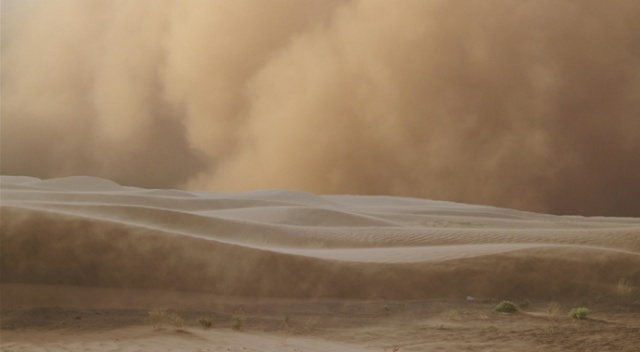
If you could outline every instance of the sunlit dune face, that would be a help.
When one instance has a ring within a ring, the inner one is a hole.
[[[640,216],[640,8],[636,0],[602,1],[406,1],[400,4],[383,0],[169,1],[2,0],[2,173],[50,177],[74,174],[91,174],[145,187],[235,191],[264,188],[298,189],[319,193],[388,194],[490,204],[545,212]]]

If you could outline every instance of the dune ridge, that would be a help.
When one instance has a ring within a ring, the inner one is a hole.
[[[88,177],[75,177],[49,180],[3,176],[1,199],[1,275],[3,284],[75,285],[89,287],[178,290],[241,297],[391,299],[462,297],[469,295],[481,297],[502,297],[512,295],[539,297],[594,295],[610,292],[620,278],[640,282],[640,218],[588,218],[539,214],[492,207],[410,198],[362,196],[319,196],[301,192],[275,190],[220,194],[171,190],[150,190],[120,186],[111,181]]]

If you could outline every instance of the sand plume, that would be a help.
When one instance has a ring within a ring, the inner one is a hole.
[[[234,191],[262,188],[298,189],[316,193],[387,194],[488,204],[545,212],[637,216],[640,205],[640,127],[638,97],[640,93],[640,7],[635,0],[596,1],[407,1],[400,4],[383,1],[90,1],[3,1],[2,41],[2,173],[52,177],[74,174],[97,175],[144,187],[204,189]]]

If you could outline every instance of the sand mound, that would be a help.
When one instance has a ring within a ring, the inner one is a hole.
[[[357,196],[318,196],[305,193],[273,190],[232,194],[134,189],[96,178],[76,177],[41,181],[33,178],[2,177],[1,272],[2,283],[65,285],[127,289],[151,289],[199,292],[224,296],[243,297],[393,299],[458,297],[558,297],[594,295],[611,292],[621,277],[640,283],[640,219],[562,217],[489,207],[408,198]]]
[[[52,189],[64,191],[85,192],[101,192],[122,191],[123,187],[112,181],[95,177],[81,176],[71,176],[67,177],[47,180],[32,183],[33,186],[38,187],[52,188]]]

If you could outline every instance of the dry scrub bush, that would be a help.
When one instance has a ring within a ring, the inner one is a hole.
[[[235,330],[241,330],[244,326],[247,320],[247,316],[245,314],[241,313],[237,313],[232,316],[232,329]]]
[[[283,321],[285,326],[289,327],[292,317],[292,315],[290,314],[286,314]]]
[[[556,317],[560,314],[562,307],[559,303],[555,302],[551,302],[548,306],[547,309],[547,313],[549,317]]]
[[[621,297],[623,298],[627,298],[631,296],[635,289],[635,288],[632,282],[623,278],[621,278],[618,282],[617,286],[616,287],[616,294]]]
[[[447,319],[450,321],[454,321],[458,320],[459,316],[459,311],[455,310],[454,310],[447,312]]]
[[[147,319],[152,325],[154,331],[157,331],[160,327],[161,323],[164,319],[166,315],[166,310],[162,309],[157,309],[149,311]]]
[[[518,308],[523,309],[529,308],[531,305],[531,303],[529,299],[525,299],[518,304]]]
[[[176,330],[176,331],[180,332],[184,331],[184,320],[180,315],[176,313],[172,313],[169,317],[171,322],[174,326]]]
[[[198,319],[199,324],[204,328],[206,329],[211,327],[213,322],[211,318],[202,316]]]

